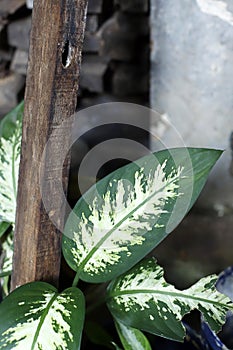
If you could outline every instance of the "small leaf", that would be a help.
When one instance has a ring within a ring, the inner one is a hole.
[[[6,222],[0,222],[0,238],[4,235],[11,225],[10,223]]]
[[[124,350],[136,350],[134,349],[141,350],[151,350],[151,347],[148,340],[145,336],[140,330],[133,328],[127,326],[117,321],[115,322],[117,331],[121,341],[124,348]]]
[[[23,113],[24,109],[24,103],[23,101],[19,104],[3,118],[0,122],[0,138],[3,138],[7,140],[13,138],[11,137],[15,134],[15,130],[19,129],[18,128],[18,123],[21,122],[22,122]]]
[[[43,282],[34,282],[20,287],[11,293],[0,305],[0,348],[6,350],[14,349],[31,350],[56,350],[60,349],[75,350],[80,349],[81,336],[84,322],[84,298],[82,292],[76,288],[70,288],[59,294],[53,286]]]
[[[204,278],[188,289],[183,291],[178,290],[164,280],[162,268],[156,264],[156,259],[149,259],[140,263],[133,269],[109,284],[107,297],[109,309],[115,318],[126,325],[153,333],[173,340],[182,341],[185,335],[184,328],[181,322],[184,315],[195,309],[199,309],[213,330],[217,331],[224,322],[226,313],[229,309],[233,309],[233,305],[229,299],[218,292],[215,288],[217,276],[211,276]]]
[[[100,181],[88,191],[77,203],[66,224],[63,239],[63,251],[66,261],[82,280],[95,283],[108,281],[129,269],[155,247],[178,225],[197,198],[205,182],[210,171],[222,152],[217,150],[181,148],[161,151],[142,158],[137,161],[117,170]]]
[[[13,224],[15,220],[16,200],[18,180],[18,176],[20,156],[21,141],[22,127],[22,117],[24,105],[21,103],[0,122],[0,223],[5,222]]]

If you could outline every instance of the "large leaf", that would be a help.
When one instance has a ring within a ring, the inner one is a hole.
[[[25,350],[56,350],[60,349],[75,350],[80,349],[80,345],[84,319],[84,298],[82,292],[76,288],[70,288],[59,294],[55,288],[47,283],[39,282],[35,282],[20,287],[11,293],[0,305],[0,348],[6,350],[10,349]]]
[[[218,150],[180,148],[161,151],[142,158],[137,161],[119,169],[101,180],[86,193],[77,203],[66,224],[63,239],[63,250],[66,260],[72,269],[78,272],[76,276],[88,282],[103,282],[114,278],[134,265],[163,240],[180,222],[196,200],[204,184],[211,169],[221,154]]]
[[[124,350],[151,350],[151,346],[150,346],[149,342],[145,336],[140,330],[133,328],[127,326],[121,323],[116,321],[116,327],[117,331],[122,343]]]
[[[22,121],[22,117],[24,105],[21,103],[3,119],[0,123],[0,220],[1,226],[3,222],[10,223],[14,223],[15,219],[16,202],[18,175],[20,156],[21,137]]]
[[[217,291],[215,287],[217,276],[210,276],[202,279],[187,290],[181,291],[176,289],[165,281],[162,268],[158,266],[155,259],[149,259],[140,263],[130,271],[117,279],[111,283],[108,289],[108,306],[113,316],[121,322],[132,327],[150,332],[154,334],[178,341],[182,341],[185,334],[184,328],[181,321],[184,315],[194,309],[199,309],[213,330],[217,331],[224,322],[226,313],[233,305],[229,299]]]

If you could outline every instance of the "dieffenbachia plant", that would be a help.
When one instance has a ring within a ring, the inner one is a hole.
[[[13,242],[13,234],[15,218],[18,175],[20,156],[21,136],[23,108],[23,102],[0,121],[0,238],[2,239],[1,246],[0,273],[0,277],[2,277],[2,286],[4,294],[8,294],[8,280],[12,270]]]
[[[224,322],[227,311],[233,307],[231,300],[215,288],[217,277],[213,275],[202,279],[187,290],[180,291],[165,281],[163,271],[154,258],[145,258],[180,222],[199,196],[210,171],[221,154],[220,150],[189,148],[179,148],[160,151],[142,158],[135,162],[121,168],[101,180],[83,195],[68,218],[63,235],[63,253],[67,262],[76,275],[72,286],[61,293],[51,285],[41,282],[30,283],[20,287],[7,296],[0,305],[0,349],[55,350],[62,349],[75,350],[80,349],[83,330],[92,341],[109,349],[142,350],[150,350],[151,346],[143,331],[178,341],[182,341],[185,335],[185,329],[182,322],[183,316],[194,309],[199,309],[205,320],[214,331],[218,331]],[[19,149],[15,134],[11,134],[1,144],[1,195],[4,200],[0,203],[2,223],[13,224],[13,215],[15,208],[15,198],[16,182],[12,181],[16,177]],[[77,287],[79,280],[91,283],[110,282],[104,300],[114,320],[119,339],[113,339],[103,330],[92,332],[88,318],[84,325],[84,319],[95,306],[88,304],[85,312],[85,299],[81,290]]]

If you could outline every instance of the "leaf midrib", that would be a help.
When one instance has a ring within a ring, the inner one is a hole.
[[[117,223],[109,232],[104,235],[96,245],[92,248],[83,261],[79,266],[78,270],[77,271],[77,275],[75,276],[80,276],[81,271],[82,273],[83,268],[89,260],[95,253],[99,248],[111,235],[114,231],[122,225],[122,223],[135,213],[141,207],[158,193],[160,192],[170,184],[174,181],[169,181],[171,182],[166,183],[166,185],[162,187],[158,190],[148,197],[143,201],[128,214]],[[74,279],[77,280],[77,278]]]
[[[110,292],[106,299],[108,300],[109,299],[117,297],[124,295],[145,294],[150,294],[163,295],[176,298],[183,299],[190,299],[209,304],[216,305],[230,309],[230,305],[223,303],[220,302],[215,300],[209,299],[204,298],[192,295],[183,293],[182,291],[180,292],[168,292],[159,290],[149,289],[139,289],[141,290],[135,289],[130,289],[132,290],[127,290],[114,292]]]
[[[37,329],[35,333],[31,347],[31,350],[34,350],[40,333],[42,327],[45,319],[49,312],[52,305],[58,296],[58,292],[57,294],[56,292],[49,302],[43,312],[38,325]]]

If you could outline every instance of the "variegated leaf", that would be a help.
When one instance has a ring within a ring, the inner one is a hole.
[[[11,225],[10,223],[6,222],[0,222],[0,238],[4,235]]]
[[[206,180],[210,170],[221,154],[221,151],[204,149],[180,148],[161,151],[142,158],[137,161],[119,169],[100,181],[87,192],[78,202],[69,217],[66,225],[63,240],[63,253],[70,267],[77,272],[76,279],[80,278],[88,282],[103,282],[114,278],[134,265],[165,238],[178,224],[196,200]]]
[[[75,350],[80,349],[81,336],[84,322],[84,298],[82,292],[76,288],[70,288],[59,294],[55,288],[47,283],[39,282],[34,282],[20,287],[11,293],[0,305],[0,349],[5,350],[15,349],[16,350],[56,350],[60,349]]]
[[[9,276],[11,275],[12,271],[13,250],[13,232],[11,231],[4,239],[3,243],[2,244],[2,250],[0,260],[0,273],[2,289],[2,297],[6,297],[9,293]]]
[[[10,273],[12,271],[12,267],[13,249],[13,232],[12,232],[8,234],[5,240],[2,244],[2,256],[1,254],[2,261],[2,265],[0,269],[0,273],[6,272]]]
[[[151,347],[148,340],[145,336],[140,330],[130,327],[127,326],[117,321],[115,322],[117,331],[122,343],[124,350],[151,350]]]
[[[14,223],[15,219],[16,201],[18,179],[18,175],[20,156],[21,137],[22,121],[22,117],[24,105],[21,103],[1,121],[0,126],[0,223],[6,222],[9,223]]]
[[[165,281],[162,268],[158,266],[155,259],[149,259],[140,263],[134,268],[111,283],[108,289],[108,307],[115,318],[126,325],[178,341],[182,341],[185,334],[181,320],[184,315],[194,309],[199,309],[213,330],[217,331],[224,322],[227,310],[233,309],[233,305],[229,299],[217,291],[215,287],[217,276],[213,275],[202,279],[187,290],[181,291],[176,289]]]

